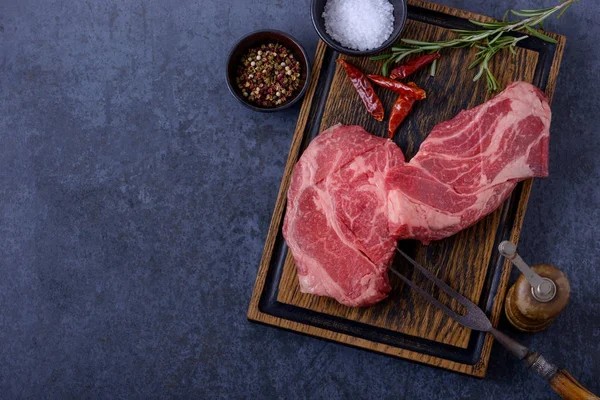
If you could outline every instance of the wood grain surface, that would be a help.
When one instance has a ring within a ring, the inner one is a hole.
[[[395,277],[391,277],[392,291],[389,298],[374,306],[365,308],[351,308],[343,306],[331,299],[300,293],[293,258],[288,251],[279,287],[277,300],[282,303],[445,344],[464,349],[468,345],[471,331],[459,325],[406,287]],[[326,49],[325,43],[320,42],[315,57],[311,81],[300,114],[266,243],[248,313],[249,319],[316,336],[481,377],[487,368],[492,341],[491,336],[486,337],[481,359],[476,364],[465,364],[324,329],[272,316],[259,310],[259,303],[285,208],[287,190],[293,168],[299,157]],[[474,72],[465,69],[473,58],[474,50],[444,50],[435,77],[430,77],[426,69],[410,78],[428,92],[428,99],[418,103],[411,114],[398,131],[396,141],[409,160],[415,154],[421,143],[436,124],[454,117],[460,110],[471,108],[494,96],[487,93],[485,80],[473,83]],[[472,301],[479,302],[485,282],[499,226],[503,224],[502,207],[475,225],[449,238],[425,246],[409,240],[401,244],[423,265]],[[386,119],[378,123],[367,113],[342,69],[337,68],[331,84],[320,125],[321,131],[337,123],[362,125],[367,131],[379,136],[386,136],[388,118],[395,94],[384,89],[376,88],[386,110]],[[538,52],[519,48],[515,57],[503,53],[493,63],[492,68],[502,87],[515,80],[532,82],[538,61]],[[409,19],[402,37],[429,41],[450,39],[456,35],[448,29]],[[507,235],[514,243],[518,240],[531,187],[531,179],[521,186],[520,196],[516,201],[516,217]],[[490,18],[418,0],[411,0],[408,5],[468,19],[485,20]],[[558,41],[545,91],[552,98],[565,41],[564,37],[550,33]],[[510,265],[506,263],[500,279],[501,283],[495,296],[491,316],[492,322],[496,325],[500,314],[510,272]],[[366,73],[379,73],[381,63],[362,58],[341,56]],[[427,289],[432,287],[417,275],[413,276],[410,267],[396,259],[396,267]],[[441,300],[453,305],[446,297],[438,296]]]

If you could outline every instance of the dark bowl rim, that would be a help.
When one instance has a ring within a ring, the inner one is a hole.
[[[329,46],[340,53],[352,56],[368,56],[373,55],[385,50],[395,43],[402,33],[408,18],[408,9],[406,0],[399,0],[402,4],[404,11],[404,17],[400,24],[400,28],[397,35],[391,36],[379,47],[377,48],[365,51],[354,50],[342,46],[330,37],[326,32],[322,32],[316,22],[316,18],[322,18],[322,16],[315,16],[315,10],[316,0],[311,0],[311,20],[316,31],[320,38]]]
[[[231,94],[243,105],[255,111],[268,113],[271,112],[281,111],[290,107],[299,101],[303,96],[308,88],[311,77],[311,65],[306,51],[299,41],[289,34],[280,30],[272,29],[259,29],[251,32],[243,36],[231,47],[226,64],[226,79],[228,88]],[[236,93],[230,78],[229,71],[229,67],[234,60],[232,58],[235,51],[240,45],[242,42],[250,37],[262,33],[275,34],[283,36],[290,40],[299,48],[304,60],[302,60],[306,74],[306,78],[302,88],[293,99],[282,105],[277,107],[262,107],[253,105],[241,97]]]

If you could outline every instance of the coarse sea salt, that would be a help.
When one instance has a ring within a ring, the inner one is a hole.
[[[388,0],[328,0],[322,15],[325,23],[326,32],[343,46],[347,48],[362,51],[370,50],[381,46],[390,36],[394,29],[394,6]]]

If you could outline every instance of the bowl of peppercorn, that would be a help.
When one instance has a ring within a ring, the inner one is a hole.
[[[265,112],[272,112],[286,109],[298,101],[304,94],[308,86],[310,74],[310,66],[306,52],[297,40],[283,32],[272,30],[263,30],[251,33],[245,36],[234,45],[229,55],[227,65],[227,83],[231,94],[244,105],[256,111]]]

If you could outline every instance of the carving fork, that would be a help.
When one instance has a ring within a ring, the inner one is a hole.
[[[390,271],[392,272],[431,303],[443,311],[446,315],[468,328],[489,333],[510,352],[519,359],[524,360],[527,366],[548,381],[553,390],[564,399],[571,400],[600,400],[597,396],[587,390],[565,370],[559,368],[545,359],[542,355],[529,349],[493,327],[489,319],[478,306],[457,292],[418,263],[397,247],[396,250],[405,258],[420,272],[449,296],[457,301],[466,308],[466,313],[462,316],[441,303],[432,296],[396,270],[390,266]]]

